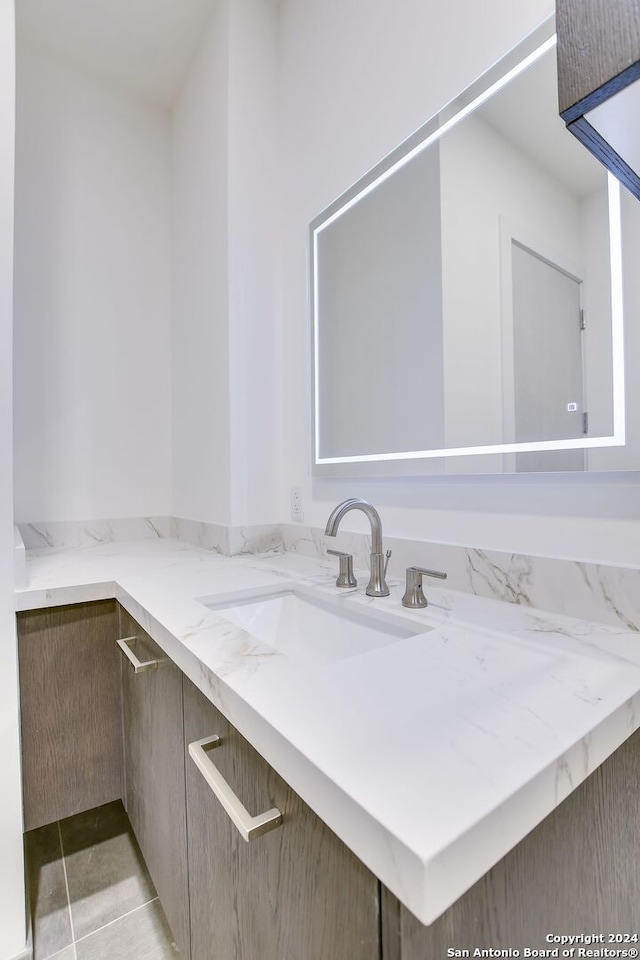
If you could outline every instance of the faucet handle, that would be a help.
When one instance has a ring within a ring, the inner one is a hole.
[[[439,579],[446,579],[448,574],[416,566],[409,566],[406,571],[406,586],[405,593],[402,599],[402,603],[405,607],[412,608],[422,608],[427,606],[428,602],[423,592],[422,583],[422,576],[428,576]]]
[[[351,588],[357,586],[357,581],[353,572],[353,556],[348,553],[332,549],[327,549],[327,554],[339,557],[339,574],[336,580],[336,586],[342,588]]]

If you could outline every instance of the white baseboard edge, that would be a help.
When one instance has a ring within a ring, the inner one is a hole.
[[[34,956],[33,945],[33,928],[28,883],[27,885],[25,900],[26,928],[27,938],[24,949],[17,954],[6,960],[33,960]]]
[[[27,945],[24,949],[13,957],[7,960],[33,960],[33,952],[31,946]]]

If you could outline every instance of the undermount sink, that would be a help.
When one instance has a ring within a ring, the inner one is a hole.
[[[413,625],[386,611],[371,611],[357,607],[344,598],[328,598],[308,593],[294,587],[265,593],[237,596],[232,599],[200,598],[200,602],[223,618],[287,657],[313,665],[325,664],[360,655],[396,642],[429,631],[431,627],[424,625]]]

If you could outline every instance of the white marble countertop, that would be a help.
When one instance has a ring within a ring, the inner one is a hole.
[[[635,633],[424,585],[431,604],[426,610],[408,611],[401,606],[401,583],[394,581],[389,598],[371,600],[364,595],[365,574],[355,593],[336,590],[334,565],[287,554],[227,558],[169,539],[104,544],[87,548],[27,552],[27,585],[16,590],[17,610],[116,597],[163,649],[350,848],[423,923],[431,923],[547,815],[640,725],[640,637]],[[348,604],[370,604],[433,629],[362,655],[311,667],[290,659],[257,642],[193,598],[226,595],[242,589],[281,585],[290,581],[307,584]]]

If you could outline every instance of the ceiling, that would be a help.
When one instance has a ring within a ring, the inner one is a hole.
[[[16,4],[18,39],[44,46],[144,97],[167,107],[172,104],[180,88],[214,6],[213,0],[19,0]]]

